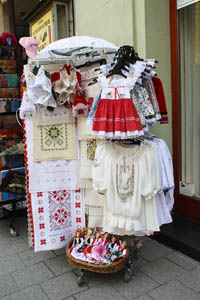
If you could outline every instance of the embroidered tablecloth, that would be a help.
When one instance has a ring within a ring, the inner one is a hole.
[[[27,165],[29,177],[29,192],[31,193],[40,191],[41,192],[45,192],[57,190],[64,189],[74,190],[78,188],[78,167],[77,160],[57,160],[53,161],[33,162],[33,152],[32,129],[32,122],[29,118],[25,120],[25,125],[27,152]]]
[[[75,123],[75,118],[72,117],[72,110],[71,108],[67,108],[64,106],[58,106],[52,111],[47,110],[43,111],[39,110],[36,115],[36,125],[39,126],[53,125],[57,124],[70,123]]]
[[[75,128],[75,124],[69,124],[67,123],[51,125],[41,126],[37,126],[35,121],[33,118],[33,147],[34,161],[60,160],[64,159],[69,160],[76,159],[76,141]]]
[[[83,193],[80,189],[75,191],[65,190],[61,190],[45,192],[31,193],[32,208],[34,224],[34,250],[35,252],[47,250],[53,250],[64,247],[70,239],[74,236],[77,229],[82,229],[85,225],[85,220],[83,200]]]

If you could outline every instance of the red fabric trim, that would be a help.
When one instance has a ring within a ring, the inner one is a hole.
[[[28,217],[28,221],[30,225],[31,234],[30,238],[32,242],[33,248],[34,246],[34,234],[33,217],[31,201],[31,194],[27,191],[29,191],[29,180],[28,161],[27,152],[26,135],[25,124],[23,120],[22,119],[23,136],[24,134],[23,140],[24,146],[25,152],[24,150],[25,168],[26,179],[27,193],[27,197],[26,195],[27,201],[27,205]]]

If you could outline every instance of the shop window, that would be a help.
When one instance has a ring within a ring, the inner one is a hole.
[[[56,4],[56,8],[57,24],[57,39],[59,39],[66,38],[68,35],[67,16],[67,6],[62,4]]]
[[[200,103],[199,99],[200,91],[200,1],[179,10],[179,45],[180,69],[179,67],[180,75],[180,100],[181,108],[180,112],[181,116],[181,130],[180,134],[181,138],[181,172],[180,193],[200,199]]]

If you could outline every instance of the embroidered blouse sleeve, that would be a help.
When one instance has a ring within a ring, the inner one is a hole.
[[[105,167],[105,154],[106,156],[105,149],[105,144],[100,144],[99,146],[98,144],[95,154],[95,158],[93,162],[92,170],[93,186],[93,187],[96,191],[104,194],[106,192],[106,188]]]
[[[157,156],[156,151],[152,146],[148,145],[148,149],[146,154],[145,157],[146,163],[145,161],[146,169],[146,173],[145,171],[146,176],[143,176],[142,193],[142,194],[145,198],[145,200],[150,200],[157,194],[160,189],[160,180],[159,175],[158,160]]]

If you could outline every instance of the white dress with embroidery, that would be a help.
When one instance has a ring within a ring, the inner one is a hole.
[[[148,232],[159,231],[156,206],[155,196],[160,188],[160,183],[158,169],[158,164],[155,149],[149,145],[143,144],[130,148],[126,148],[111,142],[98,145],[95,155],[95,160],[93,168],[93,188],[97,191],[105,194],[104,219],[103,230],[114,233],[123,234],[133,234],[137,232]]]
[[[107,78],[105,75],[101,75],[98,80],[99,85],[102,89],[101,98],[98,104],[94,117],[92,129],[94,135],[103,138],[109,138],[114,139],[116,138],[125,139],[137,136],[143,135],[142,126],[138,114],[131,98],[130,92],[133,87],[143,71],[145,67],[145,64],[141,62],[136,62],[135,72],[130,76],[124,77],[119,75],[115,75]]]

